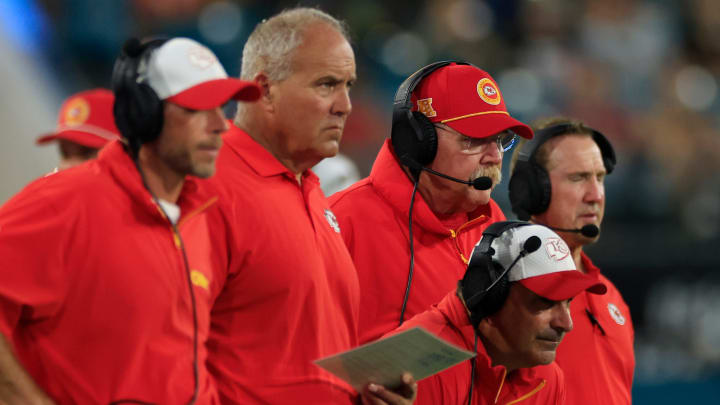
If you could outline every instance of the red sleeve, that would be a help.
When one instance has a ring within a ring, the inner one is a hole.
[[[443,382],[440,373],[419,381],[418,384],[418,392],[416,400],[414,404],[417,405],[438,405],[453,404],[447,400],[449,399],[444,397],[445,389],[443,386]]]
[[[70,208],[55,210],[50,202],[58,198],[40,187],[30,186],[0,208],[0,332],[9,338],[21,319],[34,320],[49,316],[60,308],[60,301],[70,281],[64,273],[64,251],[65,241],[74,239],[72,232],[76,219],[69,215]],[[73,201],[64,200],[65,207],[73,206]],[[78,250],[83,246],[76,246]]]

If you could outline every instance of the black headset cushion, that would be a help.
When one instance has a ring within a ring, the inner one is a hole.
[[[498,280],[498,282],[471,308],[469,308],[471,323],[475,329],[483,319],[495,313],[501,309],[508,295],[510,283],[507,274]],[[475,293],[485,290],[494,281],[498,278],[504,269],[500,264],[486,255],[480,267],[473,271],[475,280],[468,280],[467,286],[463,278],[463,297],[466,293],[470,296]]]
[[[509,194],[512,210],[521,220],[528,220],[530,216],[544,212],[548,208],[551,198],[551,184],[549,176],[546,170],[539,165],[533,162],[518,161],[511,177],[509,184]]]
[[[405,116],[394,119],[391,139],[396,156],[400,159],[402,163],[411,167],[417,164],[424,166],[428,165],[433,161],[437,151],[437,135],[432,122],[423,114],[417,111],[399,110],[396,114]],[[412,125],[411,118],[407,118],[408,114],[412,116],[412,120],[416,125],[418,130]]]
[[[430,119],[422,113],[418,111],[412,111],[413,118],[420,128],[417,156],[417,162],[424,166],[431,164],[437,154],[438,142],[436,129]]]

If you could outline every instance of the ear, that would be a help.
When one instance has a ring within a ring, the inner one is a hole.
[[[261,72],[254,77],[253,81],[260,87],[261,91],[261,96],[259,102],[272,102],[271,86],[271,82],[265,73]]]

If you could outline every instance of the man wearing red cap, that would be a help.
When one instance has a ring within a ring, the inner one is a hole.
[[[61,158],[57,169],[62,170],[75,166],[96,157],[99,149],[111,141],[120,139],[120,134],[114,122],[113,111],[114,96],[111,91],[99,88],[76,93],[66,99],[61,107],[55,132],[40,137],[35,141],[39,145],[57,141]]]
[[[584,246],[598,241],[604,213],[605,199],[604,178],[613,171],[616,163],[615,153],[609,140],[601,133],[578,120],[561,117],[538,120],[535,139],[520,145],[513,157],[510,184],[510,199],[513,210],[520,218],[551,227],[559,233],[570,248],[572,257],[578,270],[607,285],[608,293],[601,296],[581,293],[573,301],[570,309],[576,327],[558,349],[557,362],[566,373],[568,403],[593,405],[598,404],[628,405],[632,403],[632,386],[635,363],[634,348],[634,331],[629,308],[616,286],[602,274],[583,250]]]
[[[126,142],[113,141],[102,150],[97,159],[71,170],[61,171],[33,182],[0,209],[0,403],[75,404],[218,404],[216,388],[205,367],[206,342],[210,321],[210,307],[224,279],[224,266],[212,252],[207,215],[216,209],[217,196],[196,179],[211,176],[227,124],[221,106],[231,99],[250,101],[258,99],[261,91],[252,83],[229,78],[212,51],[191,39],[179,38],[146,42],[128,41],[113,71],[114,118]]]
[[[569,312],[570,299],[581,293],[604,294],[606,289],[603,283],[576,270],[570,251],[561,238],[548,228],[524,222],[506,221],[493,224],[485,230],[482,238],[474,248],[466,273],[456,289],[429,310],[405,322],[399,330],[420,326],[451,343],[477,353],[476,357],[419,382],[417,405],[507,404],[519,402],[523,404],[564,404],[566,386],[563,373],[553,361],[558,346],[566,333],[572,330],[574,324]]]
[[[336,214],[344,240],[353,258],[359,276],[361,295],[359,332],[361,343],[372,341],[441,300],[463,274],[473,246],[487,225],[506,218],[490,196],[492,190],[500,181],[503,152],[511,147],[517,134],[527,138],[533,137],[530,128],[509,115],[497,84],[487,72],[466,63],[438,62],[422,69],[405,80],[396,93],[391,138],[382,147],[373,166],[370,176],[330,198],[331,207]]]

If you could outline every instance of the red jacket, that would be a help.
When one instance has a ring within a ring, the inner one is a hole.
[[[225,143],[217,162],[217,174],[210,180],[222,189],[227,216],[230,220],[227,241],[215,244],[218,249],[227,244],[230,261],[228,282],[213,306],[211,338],[208,344],[209,368],[216,378],[222,401],[228,404],[286,404],[302,402],[317,404],[351,404],[356,394],[348,384],[313,364],[313,360],[349,349],[357,344],[357,325],[359,294],[356,272],[316,176],[309,171],[303,173],[301,186],[293,174],[247,134],[233,125],[224,136]],[[220,223],[214,227],[220,234],[227,225]]]
[[[555,363],[545,366],[517,369],[508,374],[504,366],[491,366],[491,361],[481,341],[478,341],[478,348],[476,357],[420,381],[418,385],[418,394],[415,405],[467,405],[470,387],[471,361],[475,361],[476,367],[474,383],[472,385],[472,405],[499,404],[516,404],[527,405],[536,404],[559,405],[565,403],[565,383],[563,373]],[[466,311],[462,303],[453,289],[439,304],[407,321],[396,332],[417,326],[421,326],[437,336],[464,349],[474,351],[475,336]]]
[[[558,348],[556,361],[565,372],[567,384],[568,403],[577,404],[611,404],[616,405],[631,404],[631,392],[635,362],[633,348],[634,332],[629,309],[618,290],[583,253],[582,262],[588,274],[596,277],[607,286],[607,293],[603,295],[588,294],[584,292],[575,297],[571,303],[571,313],[574,325],[573,330],[567,334]],[[588,311],[594,316],[597,324],[588,316]]]
[[[143,185],[137,169],[118,141],[105,146],[97,160],[36,180],[5,204],[0,211],[0,330],[12,344],[20,361],[40,387],[59,404],[106,404],[123,398],[159,404],[183,404],[189,402],[193,392],[193,328],[192,304],[187,281],[187,273],[179,240]],[[206,356],[205,343],[209,327],[210,305],[220,285],[214,269],[219,266],[209,252],[207,212],[215,208],[215,199],[202,196],[196,182],[188,177],[178,201],[181,211],[178,227],[186,247],[198,317],[200,390],[197,404],[217,404],[216,389],[204,367]]]
[[[375,340],[398,326],[408,278],[410,255],[408,239],[408,214],[413,185],[394,156],[388,139],[380,151],[369,177],[330,197],[331,206],[338,219],[343,238],[354,261],[360,282],[361,296],[359,332],[360,342],[364,343]],[[480,240],[483,230],[493,222],[504,220],[505,216],[494,201],[469,214],[470,221],[462,224],[445,224],[437,218],[418,191],[413,211],[414,271],[411,289],[404,318],[409,319],[414,315],[422,312],[441,300],[448,291],[455,289],[458,280],[462,279],[473,247]]]

